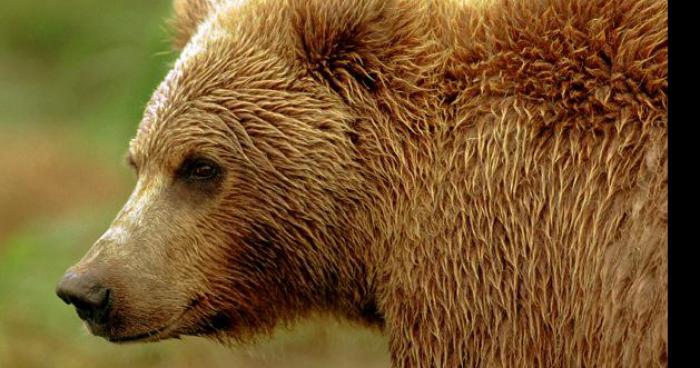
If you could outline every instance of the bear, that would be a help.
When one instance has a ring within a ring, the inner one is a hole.
[[[479,1],[421,0],[174,0],[174,28],[179,57],[150,100],[129,149],[128,161],[138,176],[134,191],[107,231],[64,276],[57,288],[58,297],[73,305],[92,333],[113,342],[153,341],[191,335],[241,343],[313,314],[327,314],[377,329],[387,337],[393,367],[643,367],[667,365],[667,4],[659,0],[501,0]]]

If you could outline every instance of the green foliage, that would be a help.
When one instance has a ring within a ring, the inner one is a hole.
[[[52,0],[35,0],[31,1],[4,1],[0,19],[0,99],[1,108],[0,125],[17,124],[46,125],[78,130],[90,139],[97,139],[103,145],[123,144],[131,135],[140,118],[142,110],[150,95],[167,70],[168,64],[176,56],[171,51],[165,19],[168,15],[170,2],[166,0],[148,0],[95,1],[87,0],[57,1]]]

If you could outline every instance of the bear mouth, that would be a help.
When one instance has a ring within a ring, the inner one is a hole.
[[[181,325],[184,317],[189,316],[200,304],[203,298],[199,297],[191,300],[191,302],[174,318],[160,327],[143,332],[124,336],[120,336],[102,332],[91,329],[94,334],[102,337],[108,341],[114,343],[145,342],[153,342],[166,339],[175,338],[180,338],[181,335],[192,335],[201,336],[215,334],[221,330],[225,330],[230,328],[234,325],[232,319],[224,313],[216,311],[188,328]]]
[[[157,336],[168,328],[168,326],[164,326],[159,328],[146,332],[133,335],[124,336],[120,337],[105,337],[109,342],[116,343],[121,343],[152,340],[157,340],[162,339]]]
[[[123,343],[143,341],[156,341],[168,338],[178,338],[179,334],[172,333],[179,327],[176,327],[177,321],[182,320],[183,317],[194,309],[199,303],[199,299],[193,299],[193,301],[188,304],[186,308],[168,323],[158,328],[144,332],[125,336],[113,336],[107,335],[103,337],[110,342],[115,343]],[[164,333],[168,330],[170,330],[168,333]]]

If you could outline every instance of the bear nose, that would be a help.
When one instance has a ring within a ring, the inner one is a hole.
[[[73,272],[68,272],[59,283],[56,292],[57,296],[63,300],[66,304],[71,304],[75,306],[78,316],[83,320],[98,324],[103,324],[106,322],[107,314],[110,302],[110,290],[102,286],[94,276],[90,274],[77,274]]]

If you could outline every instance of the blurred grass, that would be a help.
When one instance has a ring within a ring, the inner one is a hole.
[[[140,118],[144,105],[176,56],[170,51],[165,23],[171,0],[124,0],[112,2],[88,0],[0,0],[0,367],[308,367],[383,367],[388,365],[385,340],[374,333],[350,326],[324,320],[305,323],[292,330],[280,330],[272,340],[251,346],[230,349],[203,339],[194,338],[150,344],[114,345],[89,335],[83,328],[73,310],[54,296],[54,285],[66,268],[78,259],[105,229],[127,196],[133,184],[132,174],[122,165],[122,156]]]

